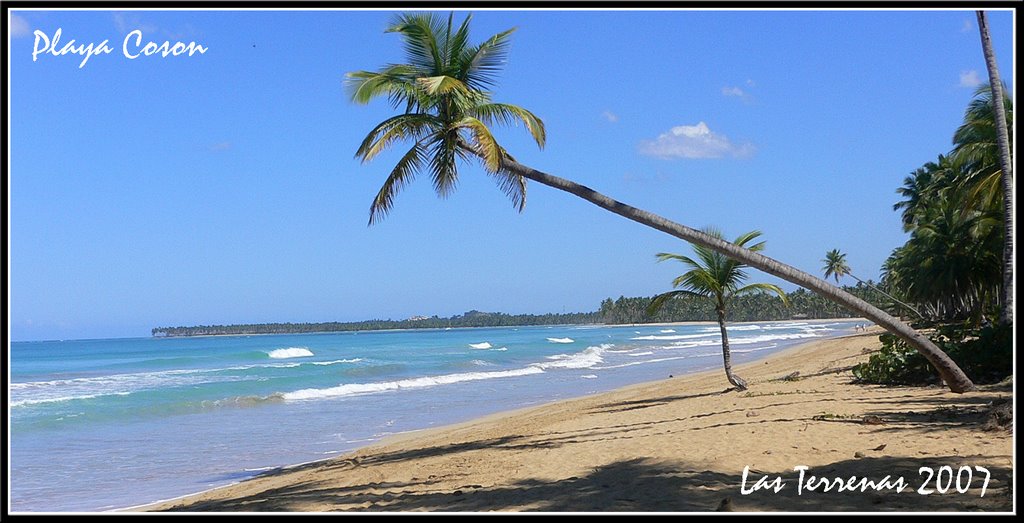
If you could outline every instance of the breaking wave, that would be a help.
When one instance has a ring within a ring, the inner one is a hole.
[[[310,357],[315,355],[308,348],[298,347],[288,347],[290,348],[277,349],[273,350],[268,353],[268,357],[275,359],[283,359],[303,357]]]

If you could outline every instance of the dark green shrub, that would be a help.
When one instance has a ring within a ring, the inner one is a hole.
[[[947,325],[937,329],[931,339],[977,384],[997,382],[1012,374],[1012,326],[988,326],[978,329],[955,325]],[[859,382],[892,385],[925,385],[939,382],[939,376],[924,357],[896,336],[887,333],[880,336],[882,350],[871,356],[868,361],[854,367],[853,374]]]

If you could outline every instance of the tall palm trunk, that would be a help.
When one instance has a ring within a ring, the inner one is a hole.
[[[927,319],[917,309],[899,300],[888,293],[873,285],[862,280],[851,273],[847,273],[858,282],[870,288],[894,301],[896,303],[912,311],[922,320]]]
[[[733,373],[731,365],[731,356],[725,320],[725,312],[724,308],[720,306],[716,306],[716,311],[721,333],[723,357],[723,364],[728,381],[735,386],[738,390],[742,391],[747,389],[747,383],[741,378]]]
[[[508,172],[578,196],[602,208],[686,241],[707,247],[731,258],[810,290],[871,320],[905,341],[916,349],[932,364],[951,391],[959,393],[975,389],[973,383],[951,359],[927,338],[878,308],[812,275],[767,257],[716,238],[694,229],[617,201],[580,184],[527,167],[505,156],[501,162],[501,168]]]
[[[983,51],[988,70],[997,137],[1000,153],[1000,162],[1002,171],[1001,180],[1003,191],[1004,228],[1002,305],[999,323],[1010,324],[1013,320],[1013,209],[1012,193],[1013,189],[1012,164],[1002,86],[992,45],[985,12],[978,10],[977,15]]]

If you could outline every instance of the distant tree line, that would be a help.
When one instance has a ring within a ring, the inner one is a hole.
[[[461,315],[400,320],[370,320],[355,322],[280,323],[187,326],[152,328],[152,335],[156,337],[176,337],[222,335],[289,334],[378,330],[561,325],[640,323],[696,321],[715,321],[714,311],[708,303],[687,297],[672,299],[653,317],[645,314],[652,297],[621,297],[617,300],[604,299],[598,311],[541,315],[494,313],[472,310]],[[836,318],[853,317],[852,313],[802,288],[787,294],[792,306],[784,307],[778,298],[765,295],[749,295],[735,298],[729,313],[729,321],[761,321],[812,318]],[[861,285],[844,289],[881,307],[890,308],[891,304],[880,302],[877,295]]]
[[[777,296],[768,294],[753,294],[734,297],[727,312],[728,321],[768,321],[798,319],[848,318],[857,315],[832,302],[804,289],[799,289],[786,294],[790,304],[787,308]],[[689,296],[678,296],[666,302],[659,311],[652,316],[647,314],[647,308],[653,297],[621,297],[614,301],[610,298],[603,300],[598,313],[602,323],[609,324],[653,323],[691,321],[716,321],[716,316],[712,303],[705,299]],[[882,299],[865,285],[859,284],[855,286],[844,286],[844,290],[882,309],[891,310],[893,304]]]
[[[473,310],[463,314],[445,318],[434,316],[427,318],[421,317],[403,320],[370,320],[354,322],[279,323],[220,325],[208,325],[184,327],[159,327],[152,329],[152,335],[159,337],[265,334],[288,334],[406,329],[429,329],[486,327],[582,324],[593,324],[601,322],[596,312],[582,313],[544,314],[540,315],[520,314],[490,313]]]

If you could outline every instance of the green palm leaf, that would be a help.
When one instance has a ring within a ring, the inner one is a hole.
[[[546,133],[543,122],[531,112],[523,108],[511,104],[493,103],[488,103],[475,106],[472,113],[488,125],[498,123],[508,126],[513,126],[522,122],[538,145],[542,150],[546,142]]]
[[[424,160],[424,151],[420,142],[416,142],[395,166],[371,204],[369,221],[371,225],[389,212],[393,205],[395,194],[411,182]]]
[[[428,114],[412,113],[414,114],[401,114],[388,119],[377,125],[367,136],[360,145],[355,155],[365,163],[371,160],[378,154],[389,147],[397,141],[410,138],[418,139],[435,129],[439,123],[436,118]]]
[[[496,34],[475,48],[467,49],[460,61],[461,65],[460,76],[466,78],[467,84],[476,89],[483,89],[491,87],[496,83],[497,77],[505,65],[510,45],[510,36],[517,28],[513,28]]]

